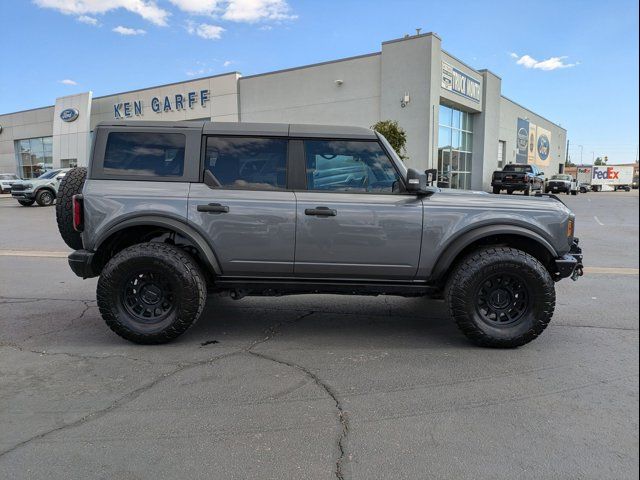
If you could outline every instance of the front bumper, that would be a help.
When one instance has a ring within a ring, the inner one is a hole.
[[[85,250],[76,250],[69,255],[68,258],[69,266],[76,275],[84,279],[94,277],[98,275],[93,266],[93,262],[95,254],[96,253]]]
[[[35,193],[32,191],[23,191],[13,192],[12,190],[12,197],[16,199],[17,200],[34,200],[35,198]]]
[[[583,256],[581,247],[579,245],[579,238],[574,238],[569,252],[561,257],[555,260],[556,268],[556,279],[558,280],[569,277],[575,281],[584,274],[583,271]]]

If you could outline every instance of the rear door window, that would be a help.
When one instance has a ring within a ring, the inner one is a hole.
[[[102,172],[106,174],[117,174],[131,176],[181,177],[184,171],[185,150],[186,138],[184,134],[174,133],[110,132],[107,141]]]
[[[286,171],[287,150],[288,140],[278,138],[232,137],[216,137],[207,137],[204,168],[211,172],[219,184],[218,188],[264,190],[275,190],[286,189],[287,176]]]

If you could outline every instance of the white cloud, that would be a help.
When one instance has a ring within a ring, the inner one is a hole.
[[[78,85],[76,81],[69,79],[63,79],[58,82],[65,85],[74,86]]]
[[[154,24],[161,26],[167,25],[167,19],[170,14],[168,11],[159,7],[154,0],[33,0],[37,5],[44,8],[48,8],[56,10],[64,14],[80,16],[94,14],[101,14],[121,8],[139,15],[146,20]]]
[[[189,22],[186,27],[189,34],[193,34],[205,39],[214,40],[220,39],[222,34],[226,30],[222,27],[218,26],[204,23],[198,24],[192,23],[194,22]]]
[[[223,66],[226,67],[230,66],[233,62],[229,60],[227,60],[223,62]]]
[[[98,20],[95,18],[90,16],[84,15],[82,15],[76,18],[79,22],[94,26],[98,25]]]
[[[211,15],[218,11],[219,11],[219,0],[169,0],[170,2],[181,10],[188,13],[203,15]]]
[[[291,10],[286,0],[229,0],[225,8],[222,18],[229,21],[253,23],[264,20],[290,20],[298,17],[290,13]]]
[[[579,62],[573,63],[566,63],[563,61],[569,57],[565,56],[558,56],[539,61],[527,54],[520,56],[513,52],[509,55],[516,60],[516,64],[521,65],[529,69],[537,69],[545,71],[552,71],[557,69],[570,68],[579,65]]]
[[[114,28],[113,27],[112,31],[125,36],[131,36],[142,35],[146,34],[146,31],[142,29],[138,29],[121,26],[118,26]]]

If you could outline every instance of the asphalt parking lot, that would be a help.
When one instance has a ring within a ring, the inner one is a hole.
[[[81,281],[67,268],[67,248],[57,234],[53,208],[19,206],[10,198],[0,197],[0,478],[212,478],[216,479],[541,478],[638,478],[638,312],[639,308],[638,191],[561,197],[577,213],[577,232],[586,255],[587,274],[577,282],[563,281],[557,285],[558,303],[553,322],[539,340],[516,350],[480,349],[469,344],[447,317],[442,302],[388,297],[300,296],[277,298],[210,298],[204,318],[184,336],[165,346],[135,346],[112,334],[100,318],[95,302],[95,279]]]

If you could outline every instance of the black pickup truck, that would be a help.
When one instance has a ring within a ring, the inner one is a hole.
[[[544,172],[540,171],[535,165],[523,164],[508,164],[500,171],[494,171],[492,178],[492,186],[494,194],[499,194],[502,190],[506,190],[509,195],[516,191],[523,191],[525,195],[529,195],[532,191],[536,190],[543,192],[545,183],[544,176]]]

